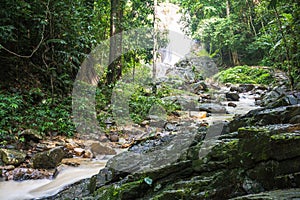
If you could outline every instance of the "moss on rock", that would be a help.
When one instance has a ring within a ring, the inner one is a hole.
[[[20,164],[25,161],[26,156],[27,155],[23,153],[16,150],[4,149],[0,149],[0,157],[2,160],[4,164],[8,165],[12,165],[16,166]]]

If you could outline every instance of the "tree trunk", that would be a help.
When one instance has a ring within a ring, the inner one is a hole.
[[[157,13],[157,0],[154,0],[154,14],[153,18],[154,28],[153,45],[153,75],[152,73],[153,77],[152,77],[154,81],[156,77],[156,69],[157,53],[157,25],[156,21]]]
[[[153,44],[153,62],[152,79],[153,83],[152,88],[152,93],[155,94],[156,94],[157,90],[156,83],[156,71],[157,53],[157,25],[156,21],[157,13],[157,0],[154,0],[154,12],[153,19],[154,27]]]
[[[122,0],[111,0],[110,24],[110,47],[109,60],[109,64],[107,74],[107,83],[108,85],[113,84],[121,77],[122,71],[122,64],[121,60],[122,48],[122,23],[123,11]]]
[[[240,65],[240,63],[238,57],[238,53],[236,49],[233,49],[232,46],[229,50],[229,55],[231,58],[232,62],[234,66],[239,65]],[[230,0],[227,0],[226,3],[226,11],[227,17],[229,20],[230,14]],[[231,36],[232,35],[234,35],[234,33],[232,29],[232,27],[230,27]]]

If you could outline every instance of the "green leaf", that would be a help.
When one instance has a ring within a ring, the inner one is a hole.
[[[19,108],[18,107],[18,105],[14,103],[13,103],[9,106],[15,109]]]

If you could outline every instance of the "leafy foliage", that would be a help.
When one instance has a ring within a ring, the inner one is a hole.
[[[75,128],[72,122],[71,115],[71,103],[70,99],[66,99],[63,101],[59,101],[52,99],[44,99],[40,102],[36,104],[34,100],[35,96],[31,93],[25,94],[15,94],[13,95],[5,93],[0,93],[0,101],[1,99],[0,108],[0,138],[2,141],[2,143],[18,140],[18,135],[22,130],[29,129],[34,129],[39,131],[43,135],[48,135],[59,134],[68,136],[72,136],[75,132]]]
[[[42,133],[49,135],[58,134],[62,135],[71,136],[74,134],[75,130],[71,117],[71,103],[70,99],[66,99],[60,102],[54,99],[54,103],[52,99],[45,99],[39,104],[33,107],[31,107],[23,113],[25,114],[24,121],[26,127],[35,129]]]
[[[256,65],[273,66],[287,72],[290,79],[291,85],[295,84],[299,78],[300,63],[299,48],[300,33],[299,29],[300,19],[300,5],[299,1],[290,0],[278,1],[272,0],[250,1],[251,0],[241,1],[230,0],[222,1],[218,0],[216,1],[204,0],[200,2],[195,0],[176,1],[181,5],[182,10],[185,15],[184,20],[189,28],[191,36],[203,42],[206,49],[210,54],[210,56],[215,58],[219,64],[228,67],[240,65]]]
[[[214,76],[214,78],[223,83],[245,84],[266,84],[266,85],[271,83],[275,80],[274,79],[270,73],[270,71],[266,69],[256,67],[242,66],[235,66],[237,67],[230,68],[226,70],[220,72]]]
[[[1,94],[0,129],[2,138],[9,136],[12,140],[22,129],[33,128],[44,134],[52,134],[56,133],[70,136],[74,133],[75,129],[71,119],[71,106],[70,95],[75,78],[82,61],[85,57],[97,43],[109,39],[110,27],[110,21],[111,1],[103,0],[88,1],[84,0],[60,1],[56,0],[46,1],[34,0],[30,1],[17,0],[1,2],[0,19],[0,53],[2,66],[0,70],[1,91],[7,91]],[[124,1],[124,13],[122,21],[122,29],[127,30],[141,26],[153,27],[153,19],[151,15],[153,11],[153,1],[131,0],[133,1]],[[103,124],[103,119],[111,115],[110,110],[106,108],[110,101],[112,88],[106,88],[105,80],[101,77],[96,97],[98,118]],[[132,68],[142,60],[150,62],[152,56],[150,51],[132,51],[122,57],[123,69]]]
[[[160,106],[165,110],[167,114],[171,114],[173,111],[181,109],[180,108],[180,106],[174,103],[172,103],[168,101],[163,101],[161,98],[167,94],[168,94],[168,91],[164,91],[164,89],[162,89],[157,93],[160,95],[154,95],[150,93],[145,92],[144,88],[140,88],[139,90],[132,95],[129,104],[130,111],[130,115],[134,122],[139,123],[148,118],[150,110],[154,106]]]

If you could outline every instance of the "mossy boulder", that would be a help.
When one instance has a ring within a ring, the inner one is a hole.
[[[7,165],[11,165],[18,166],[20,164],[25,161],[26,155],[25,153],[16,150],[6,149],[0,149],[0,157],[3,163]]]
[[[41,168],[48,169],[55,168],[61,161],[64,158],[65,154],[63,147],[57,147],[48,151],[37,153],[32,159],[34,169],[35,168]]]

